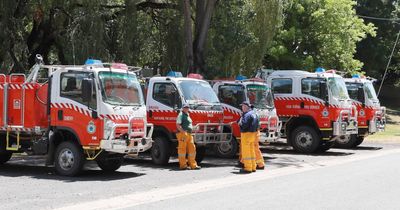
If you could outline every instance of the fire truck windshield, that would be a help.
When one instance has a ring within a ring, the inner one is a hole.
[[[104,71],[99,73],[100,86],[102,94],[103,101],[108,104],[120,106],[126,106],[143,105],[144,103],[143,97],[140,85],[135,75],[131,73],[120,73],[108,71]]]
[[[255,108],[259,109],[272,108],[274,107],[272,94],[270,90],[268,89],[266,85],[262,85],[250,84],[251,85],[247,85],[247,95],[249,102],[255,106]]]
[[[375,100],[373,101],[378,101],[378,99],[374,88],[371,82],[367,82],[365,83],[364,84],[365,90],[367,94],[368,99]]]
[[[333,97],[339,100],[344,100],[349,99],[349,98],[345,83],[342,77],[329,77],[328,80],[328,86],[331,93]]]
[[[360,83],[347,82],[346,85],[349,95],[350,98],[357,101],[361,101],[360,100],[358,97],[358,88],[362,87],[362,84]]]
[[[219,105],[219,101],[215,93],[211,87],[208,83],[204,81],[184,80],[179,83],[182,93],[186,102],[187,102],[191,105],[195,105],[192,108],[196,109],[199,105],[200,106]]]

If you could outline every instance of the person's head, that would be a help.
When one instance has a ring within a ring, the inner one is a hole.
[[[240,104],[241,106],[242,111],[244,112],[248,112],[249,111],[251,106],[249,102],[245,101]]]
[[[182,108],[182,112],[187,113],[188,113],[190,108],[189,104],[185,103],[186,104],[183,104]]]

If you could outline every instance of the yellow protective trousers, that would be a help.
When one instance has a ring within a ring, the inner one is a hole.
[[[255,153],[256,163],[258,167],[263,167],[265,166],[264,161],[264,159],[259,146],[259,141],[261,134],[259,130],[257,133],[257,136],[255,142]]]
[[[257,137],[257,132],[243,132],[245,133],[241,133],[241,145],[242,159],[244,166],[244,170],[251,172],[256,170],[255,151],[255,141]]]
[[[194,144],[193,136],[190,133],[186,132],[179,132],[178,134],[177,132],[178,146],[178,156],[179,164],[180,168],[186,168],[189,164],[189,167],[193,169],[197,167],[197,163],[195,159],[196,155],[196,148]]]

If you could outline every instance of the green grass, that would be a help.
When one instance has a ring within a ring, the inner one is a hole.
[[[384,132],[380,132],[373,135],[368,136],[366,139],[368,141],[387,141],[391,142],[395,141],[396,142],[400,142],[400,107],[387,107],[387,121],[386,128]]]

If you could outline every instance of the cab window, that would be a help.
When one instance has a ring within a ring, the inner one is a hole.
[[[273,93],[278,94],[291,94],[292,92],[292,79],[285,79],[277,78],[272,80],[272,89]]]
[[[181,101],[179,97],[179,94],[177,90],[173,84],[169,83],[155,83],[153,89],[153,99],[167,106],[171,107],[175,107],[176,104],[176,108],[180,108],[181,106]]]
[[[89,105],[90,108],[96,109],[97,104],[96,103],[96,92],[94,87],[93,86],[92,97],[89,102],[89,104],[83,101],[82,90],[82,80],[89,78],[89,73],[79,72],[69,72],[67,73],[63,73],[61,74],[60,95],[62,97],[67,98],[80,103],[82,104]]]

